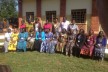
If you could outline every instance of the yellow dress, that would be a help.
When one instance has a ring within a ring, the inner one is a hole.
[[[19,33],[13,33],[11,36],[11,41],[9,43],[8,50],[12,50],[15,51],[16,49],[18,37]]]

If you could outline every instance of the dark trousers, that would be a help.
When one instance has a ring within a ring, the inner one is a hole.
[[[77,57],[80,57],[80,53],[81,49],[80,47],[74,46],[73,49],[73,55]]]
[[[40,49],[42,41],[40,40],[35,40],[34,45],[34,50],[39,51],[40,51]]]

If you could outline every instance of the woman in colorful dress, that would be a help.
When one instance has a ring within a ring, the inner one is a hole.
[[[21,28],[26,29],[26,25],[24,21],[22,21],[20,27],[20,29],[23,29]]]
[[[26,26],[26,27],[27,30],[25,31],[29,32],[31,28],[34,28],[32,22],[31,24],[30,20]]]
[[[66,46],[66,50],[64,51],[66,51],[66,55],[72,56],[73,51],[73,47],[75,44],[75,35],[73,30],[71,29],[70,29],[67,40]]]
[[[74,52],[73,54],[78,57],[80,57],[80,53],[81,49],[85,42],[86,38],[86,36],[83,29],[80,29],[80,30],[77,36],[76,37],[75,43]]]
[[[40,51],[42,52],[51,53],[51,48],[52,48],[50,44],[51,40],[52,42],[53,37],[53,33],[49,31],[51,30],[50,29],[46,29],[45,34],[45,39],[46,37],[45,41],[42,42],[41,46],[41,50]]]
[[[45,42],[45,31],[44,33],[43,29],[40,28],[36,33],[35,37],[35,41],[34,48],[38,51],[42,52],[43,49],[41,48],[41,44],[44,40]]]
[[[103,60],[104,59],[105,49],[105,48],[107,44],[107,39],[104,34],[103,31],[100,31],[96,39],[95,51],[94,56],[98,57],[99,60]]]
[[[4,52],[7,53],[8,51],[8,46],[11,39],[11,35],[12,33],[10,28],[9,30],[8,28],[7,33],[5,33],[5,37],[4,48]]]
[[[65,52],[64,51],[64,48],[66,44],[67,38],[66,28],[65,30],[63,27],[61,34],[60,32],[58,40],[57,49],[56,50],[61,53]]]
[[[33,45],[34,47],[35,36],[35,32],[33,28],[31,29],[30,30],[28,34],[27,43],[27,48],[31,48],[30,49],[32,52],[34,48]]]
[[[18,40],[17,51],[24,50],[22,51],[26,52],[27,45],[26,41],[27,41],[28,36],[24,29],[22,29],[18,37],[19,41]]]
[[[19,36],[18,29],[17,31],[16,27],[11,35],[11,39],[9,43],[8,50],[12,51],[16,51],[17,44],[18,38],[18,34]]]
[[[87,35],[86,40],[83,47],[82,46],[80,54],[85,55],[89,55],[92,59],[93,54],[94,46],[96,42],[96,38],[94,34],[94,31],[92,30],[90,30],[88,36]]]

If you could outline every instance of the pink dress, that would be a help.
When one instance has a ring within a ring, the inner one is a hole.
[[[88,36],[86,40],[85,44],[81,49],[81,50],[80,54],[92,56],[94,47],[94,43],[96,39],[95,40],[95,36]],[[89,46],[89,47],[88,48],[88,46]]]
[[[20,29],[25,28],[26,28],[26,24],[22,24],[21,26],[20,24]]]

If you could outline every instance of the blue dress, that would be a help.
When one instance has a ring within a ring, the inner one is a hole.
[[[28,33],[26,32],[22,33],[20,33],[19,36],[19,41],[17,47],[17,49],[23,49],[25,53],[26,50],[26,48],[27,44],[26,41],[28,37]]]
[[[107,43],[107,39],[105,37],[103,38],[99,38],[97,37],[96,41],[95,52],[95,56],[98,57],[102,59],[104,58],[105,48]]]
[[[41,32],[36,32],[35,38],[36,40],[35,39],[34,49],[38,51],[42,50],[41,49],[41,44],[45,39],[45,32],[43,31]]]
[[[41,49],[40,52],[42,52],[51,53],[52,49],[52,41],[49,40],[52,38],[53,38],[53,33],[51,32],[47,33],[45,35],[45,41],[43,41],[41,45]]]

